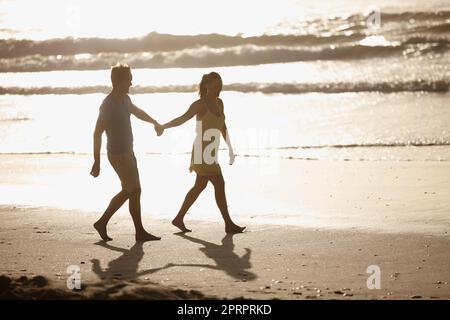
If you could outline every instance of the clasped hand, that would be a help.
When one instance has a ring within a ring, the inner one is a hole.
[[[157,122],[154,126],[155,131],[157,135],[157,136],[161,136],[163,134],[164,130],[164,126],[163,126],[158,123]]]

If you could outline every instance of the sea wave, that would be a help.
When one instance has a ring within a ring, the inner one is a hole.
[[[197,35],[178,35],[151,33],[144,37],[123,39],[79,38],[50,39],[38,41],[13,39],[0,39],[0,72],[15,72],[65,70],[92,70],[107,69],[118,61],[126,62],[136,68],[186,68],[232,66],[319,60],[344,60],[381,58],[395,55],[400,56],[437,55],[450,51],[450,11],[430,12],[381,13],[381,23],[379,29],[372,30],[367,24],[367,16],[362,14],[309,21],[294,21],[290,29],[299,31],[295,34],[278,34],[247,37],[215,34]]]
[[[314,45],[329,44],[352,41],[358,41],[365,38],[366,34],[353,34],[317,35],[312,34],[300,35],[266,35],[249,37],[221,35],[217,34],[186,36],[165,34],[161,34],[153,32],[142,38],[116,39],[88,38],[73,39],[75,38],[53,39],[39,41],[27,40],[5,39],[0,40],[0,56],[4,58],[11,58],[34,55],[50,56],[55,55],[65,55],[111,53],[166,52],[203,47],[216,48],[227,48],[246,45],[266,46],[289,45]]]
[[[29,121],[33,120],[32,118],[26,117],[15,117],[11,118],[0,118],[0,122],[16,122]]]
[[[175,35],[152,32],[143,37],[123,39],[85,38],[61,38],[36,41],[23,39],[0,39],[0,57],[11,58],[38,54],[43,55],[73,55],[87,52],[92,54],[113,52],[120,53],[176,51],[204,46],[215,48],[224,48],[245,45],[271,46],[276,45],[313,45],[328,44],[352,41],[359,41],[373,31],[367,25],[368,13],[322,19],[316,19],[304,21],[295,21],[295,29],[301,34],[276,34],[246,37],[215,34],[185,35]],[[396,23],[396,31],[407,31],[412,34],[418,30],[424,31],[424,27],[429,27],[428,31],[439,33],[444,32],[450,32],[448,28],[450,16],[450,11],[422,12],[403,12],[397,13],[381,12],[380,16],[382,23],[380,32],[383,32],[383,22]]]
[[[350,161],[387,161],[391,160],[400,161],[412,161],[420,159],[420,161],[450,161],[448,150],[450,145],[450,141],[421,142],[418,141],[414,142],[377,143],[322,145],[309,145],[255,149],[249,150],[236,150],[236,156],[244,158],[262,158],[314,161],[321,160]],[[35,151],[31,152],[25,151],[0,152],[0,156],[92,156],[92,152],[68,151]],[[150,156],[185,156],[191,153],[186,151],[184,152],[171,153],[163,152],[143,152],[143,154]],[[431,152],[420,153],[423,155],[418,157],[410,147],[417,148],[441,148],[439,152]],[[378,148],[371,153],[370,149]],[[331,149],[337,149],[331,153]],[[392,148],[397,149],[392,152]],[[381,152],[382,148],[386,151]],[[220,149],[224,151],[225,147]]]
[[[327,83],[239,83],[225,84],[222,90],[247,93],[254,92],[258,92],[268,94],[276,93],[289,94],[299,94],[312,92],[329,93],[360,92],[379,92],[383,93],[406,92],[416,92],[420,91],[441,93],[448,92],[450,87],[450,81],[441,79],[443,80],[419,80],[399,82],[392,81],[371,83],[367,82],[361,82],[353,83],[349,82]],[[45,87],[0,87],[0,95],[10,94],[13,95],[34,95],[57,94],[79,94],[106,93],[111,90],[109,86],[60,87]],[[198,89],[196,84],[190,85],[149,86],[133,86],[130,91],[133,94],[158,93],[181,92],[194,92]]]
[[[445,20],[450,19],[450,11],[436,11],[432,12],[424,11],[418,11],[416,12],[412,12],[390,13],[382,13],[382,19],[385,19],[389,21],[411,21],[412,18],[414,21],[421,20]]]
[[[413,56],[435,54],[440,54],[450,51],[450,41],[446,39],[432,39],[426,38],[426,43],[420,42],[421,38],[415,37],[399,44],[395,43],[386,45],[364,45],[359,43],[351,45],[311,47],[276,46],[266,47],[248,45],[222,49],[218,49],[207,47],[177,51],[152,53],[145,52],[120,54],[121,53],[106,53],[60,56],[47,56],[37,55],[8,59],[0,59],[0,72],[30,72],[64,70],[98,70],[107,69],[118,61],[126,62],[134,68],[198,68],[253,65],[306,61],[329,60],[351,60],[390,57],[394,55]]]
[[[373,143],[351,144],[343,144],[321,145],[315,145],[293,146],[287,146],[283,147],[271,148],[272,149],[287,150],[310,149],[314,149],[335,148],[339,149],[344,148],[379,148],[402,147],[419,147],[442,146],[450,146],[450,141],[411,141],[407,142],[394,142],[390,143],[384,142]]]

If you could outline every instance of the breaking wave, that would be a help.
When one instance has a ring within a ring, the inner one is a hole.
[[[232,91],[248,93],[251,92],[257,92],[269,94],[273,93],[292,94],[297,94],[313,92],[328,93],[359,92],[380,92],[384,93],[425,91],[428,92],[449,92],[450,82],[446,80],[427,81],[423,80],[413,80],[415,81],[395,82],[380,82],[374,83],[364,82],[350,83],[352,82],[329,83],[234,83],[224,85],[223,89],[227,91]],[[110,91],[110,86],[86,86],[84,87],[0,87],[0,94],[28,95],[61,94],[77,94],[106,93]],[[193,92],[197,91],[197,84],[190,85],[149,86],[136,86],[131,88],[131,93],[135,94],[154,93],[185,92]]]

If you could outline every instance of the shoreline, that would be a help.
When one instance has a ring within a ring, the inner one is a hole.
[[[307,228],[354,229],[363,231],[416,233],[423,234],[448,235],[450,231],[450,218],[446,209],[450,206],[450,162],[429,162],[425,161],[397,162],[297,161],[279,159],[275,161],[251,159],[239,160],[232,166],[222,165],[230,214],[240,222],[298,226]],[[92,160],[90,155],[0,155],[0,193],[4,196],[1,205],[19,204],[34,207],[55,207],[67,210],[103,212],[111,197],[120,190],[120,183],[107,160],[102,156],[101,176],[95,179],[89,175]],[[138,155],[138,164],[142,187],[142,213],[158,219],[171,219],[178,210],[186,193],[193,185],[196,176],[188,171],[189,155],[173,157]],[[199,220],[212,221],[220,217],[214,198],[213,188],[209,184],[189,211],[192,217]],[[128,216],[128,209],[125,205],[117,214]]]

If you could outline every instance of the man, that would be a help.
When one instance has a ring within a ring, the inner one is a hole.
[[[103,215],[94,225],[100,236],[105,241],[113,240],[107,234],[107,226],[108,222],[115,212],[129,199],[129,210],[132,217],[136,233],[135,235],[136,241],[145,241],[159,240],[161,239],[147,232],[142,225],[140,201],[141,190],[139,176],[136,159],[133,150],[133,137],[130,119],[131,114],[142,120],[153,124],[158,135],[162,134],[162,129],[160,125],[144,111],[134,105],[128,95],[132,82],[132,74],[129,66],[121,64],[119,64],[111,68],[111,79],[113,88],[109,95],[105,98],[101,106],[94,133],[94,163],[90,173],[94,178],[98,176],[100,172],[100,153],[102,141],[102,134],[105,130],[107,137],[107,146],[108,158],[112,166],[119,177],[122,185],[122,190],[112,198],[109,205]]]

